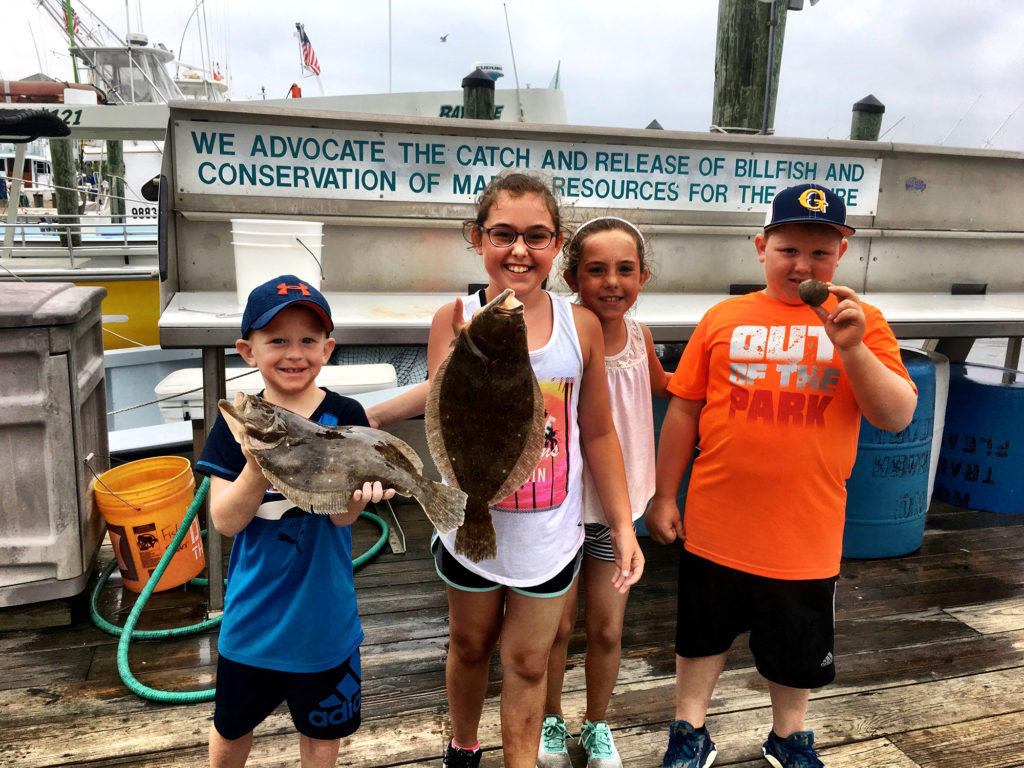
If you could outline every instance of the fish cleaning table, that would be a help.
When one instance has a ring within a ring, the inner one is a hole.
[[[1024,335],[1024,293],[994,293],[983,295],[956,295],[932,293],[882,293],[863,293],[861,300],[880,308],[898,338],[960,339],[986,337],[1015,337]],[[333,335],[340,344],[367,345],[390,344],[426,344],[433,315],[439,307],[455,298],[455,293],[326,293],[336,325]],[[230,347],[238,337],[240,314],[224,309],[234,306],[234,294],[225,292],[176,293],[160,318],[162,347]],[[635,318],[650,327],[656,342],[686,342],[704,313],[716,303],[728,297],[724,294],[642,292],[636,304]]]

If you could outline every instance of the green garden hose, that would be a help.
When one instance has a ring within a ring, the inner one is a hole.
[[[90,614],[95,625],[103,631],[118,637],[117,664],[121,679],[130,690],[145,699],[165,703],[194,703],[214,700],[215,689],[179,692],[163,691],[151,688],[138,681],[131,672],[128,660],[128,650],[130,642],[135,639],[162,639],[198,633],[220,625],[220,617],[192,625],[164,630],[146,631],[136,631],[135,627],[148,600],[182,541],[206,497],[210,483],[209,478],[204,478],[173,539],[136,600],[123,628],[107,622],[98,612],[97,603],[100,594],[117,562],[113,559],[101,573],[90,598]],[[388,535],[388,524],[379,516],[364,510],[361,515],[380,525],[382,532],[377,541],[364,553],[353,560],[353,567],[358,567],[374,556],[383,547]],[[197,578],[188,583],[197,585],[207,585],[209,580]]]

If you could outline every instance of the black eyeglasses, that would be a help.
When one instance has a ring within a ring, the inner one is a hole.
[[[531,249],[540,250],[548,247],[555,237],[556,232],[540,227],[534,227],[522,232],[516,231],[512,227],[499,225],[491,228],[480,227],[492,245],[499,248],[510,247],[515,243],[518,237],[522,236],[524,244]]]

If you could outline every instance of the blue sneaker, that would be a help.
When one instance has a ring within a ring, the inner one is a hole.
[[[768,738],[763,745],[763,753],[767,761],[775,768],[823,768],[824,764],[819,758],[813,747],[814,738],[812,730],[796,732],[785,739],[779,739],[772,729]]]
[[[684,720],[676,720],[669,726],[669,743],[662,764],[662,768],[706,768],[712,765],[717,754],[717,750],[705,727],[697,730],[688,722]]]

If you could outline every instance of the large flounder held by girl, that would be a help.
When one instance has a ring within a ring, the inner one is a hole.
[[[425,425],[428,448],[442,477],[468,494],[464,522],[456,534],[455,551],[475,562],[496,557],[497,545],[489,508],[512,493],[528,480],[539,463],[544,445],[545,408],[542,394],[530,363],[523,306],[509,288],[478,310],[454,340],[452,349],[433,377],[425,408]]]
[[[393,488],[397,494],[414,498],[424,510],[429,520],[439,531],[450,532],[463,523],[467,495],[459,489],[423,477],[421,459],[409,445],[387,432],[362,426],[326,426],[312,421],[281,407],[268,403],[257,396],[237,393],[234,403],[220,399],[219,408],[236,440],[253,454],[264,475],[284,497],[303,510],[319,514],[345,512],[354,492],[366,482],[380,481],[385,488]]]

